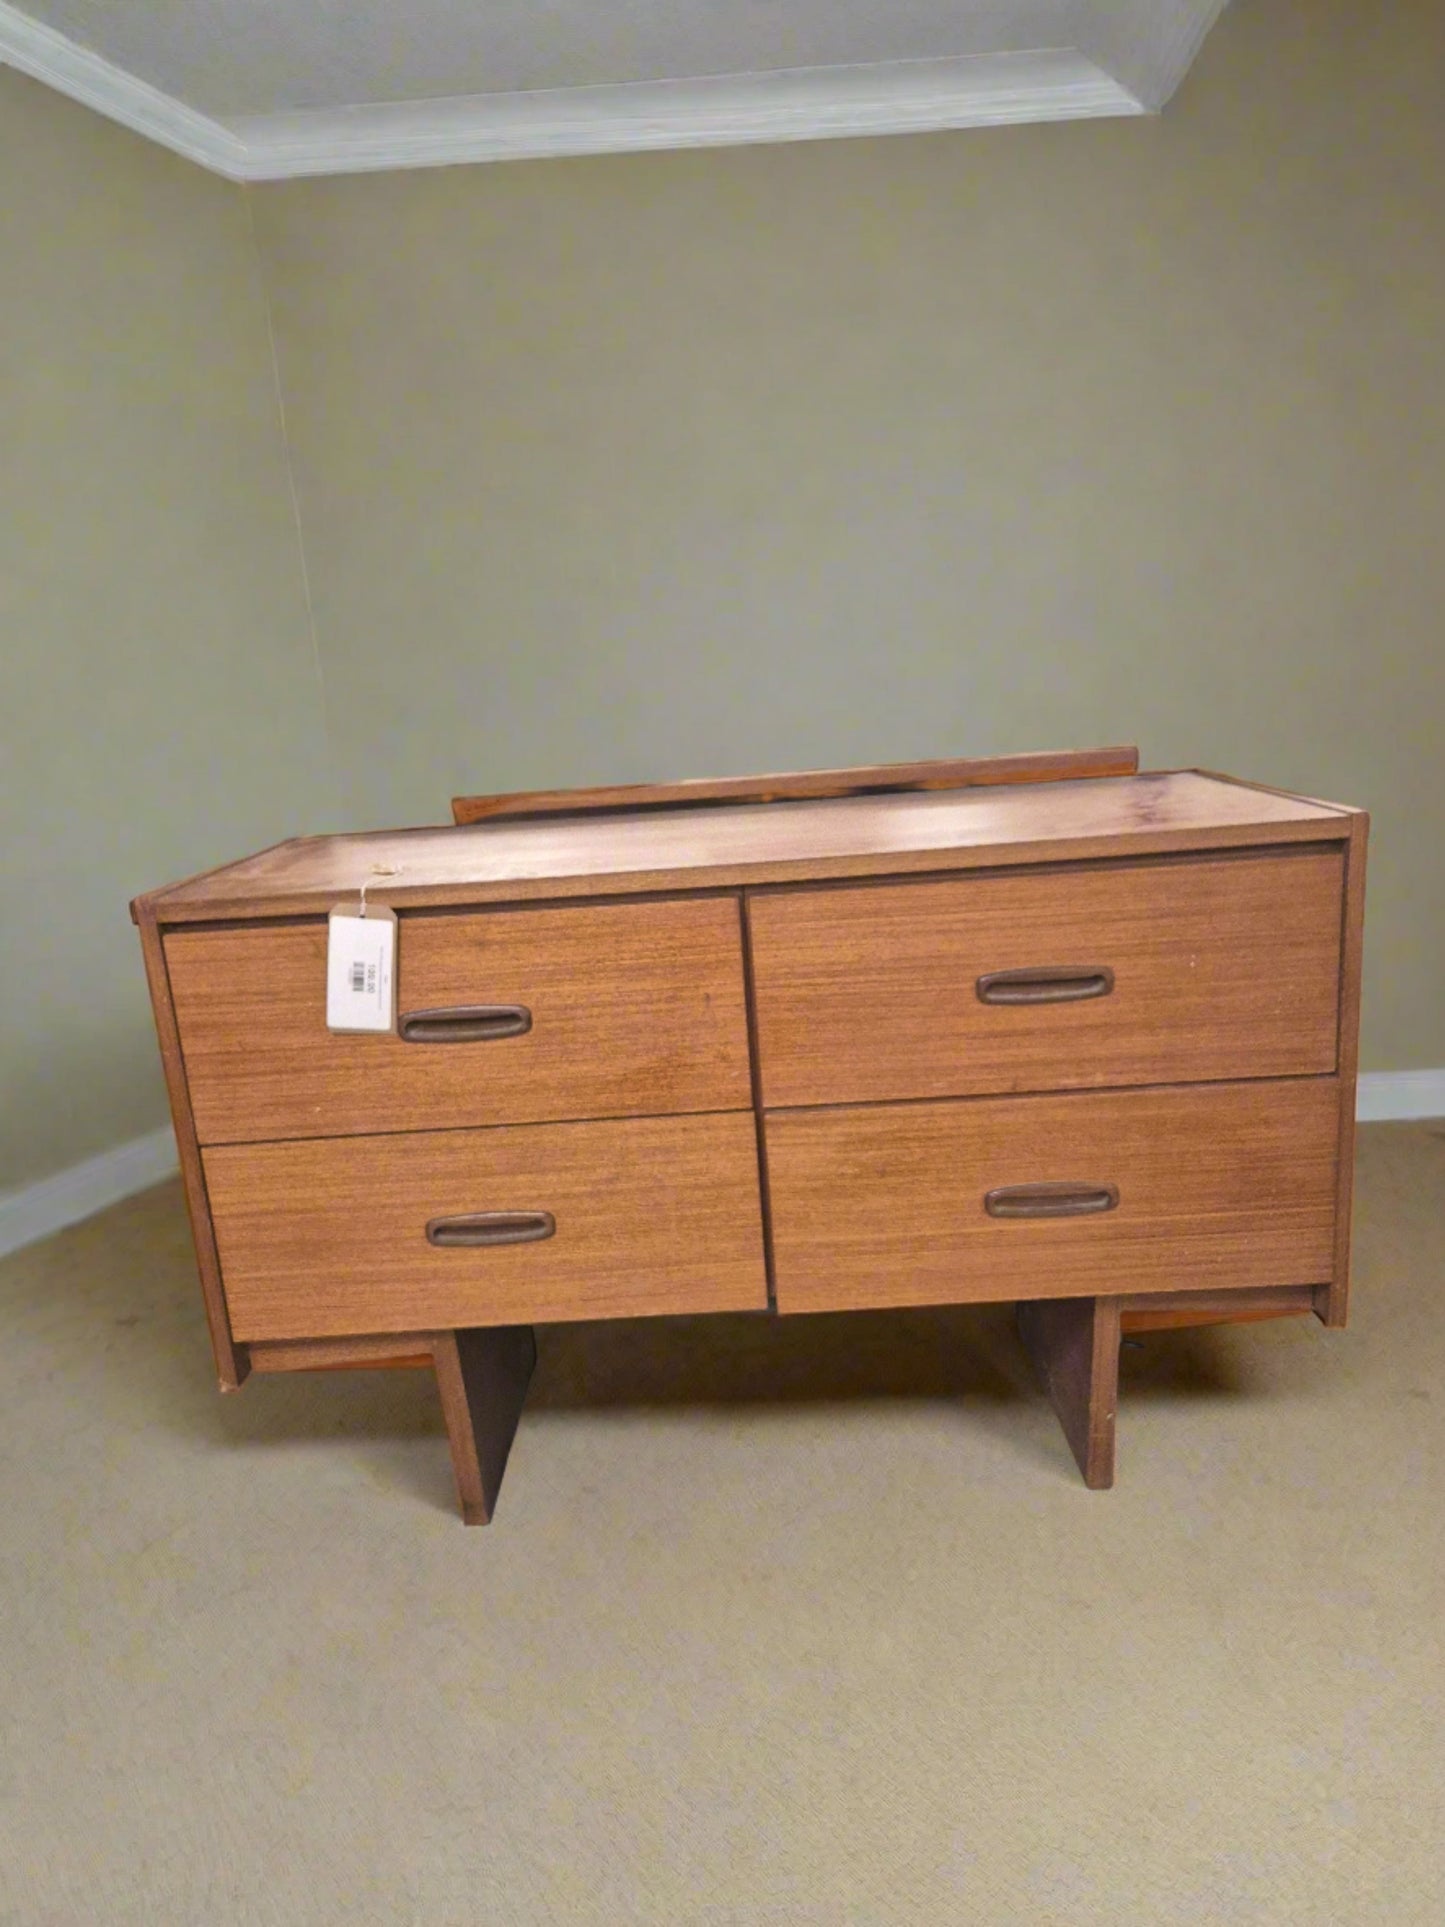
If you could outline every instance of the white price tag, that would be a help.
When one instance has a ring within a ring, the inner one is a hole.
[[[352,1032],[389,1032],[396,1028],[396,955],[397,921],[394,912],[383,907],[368,907],[364,916],[349,906],[338,906],[330,911],[327,969],[327,1025],[330,1030]]]

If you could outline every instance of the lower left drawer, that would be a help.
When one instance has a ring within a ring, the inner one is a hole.
[[[751,1112],[215,1146],[202,1154],[232,1329],[241,1342],[439,1328],[766,1308],[767,1301],[755,1128]]]

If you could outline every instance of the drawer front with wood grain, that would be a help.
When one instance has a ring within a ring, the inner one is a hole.
[[[766,1308],[755,1120],[747,1113],[211,1147],[202,1154],[231,1324],[238,1340],[253,1340]]]
[[[782,1112],[765,1120],[777,1303],[780,1312],[1208,1288],[1326,1283],[1332,1275],[1340,1085],[1333,1077],[1129,1091]]]
[[[169,932],[165,950],[199,1140],[202,1144],[614,1116],[695,1112],[747,1107],[751,1100],[739,913],[735,898],[719,898],[514,912],[401,916],[398,933],[399,1034],[335,1034],[325,1024],[327,927],[325,921]]]
[[[772,1107],[1322,1073],[1336,1066],[1344,859],[1337,848],[1136,863],[914,883],[759,894],[748,904],[763,1101]]]

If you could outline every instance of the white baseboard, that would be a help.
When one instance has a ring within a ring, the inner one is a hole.
[[[178,1162],[173,1131],[167,1126],[145,1136],[123,1143],[34,1184],[0,1195],[0,1257],[84,1219],[122,1199],[162,1181],[176,1170]]]
[[[124,1143],[44,1180],[0,1196],[0,1257],[86,1218],[120,1200],[162,1181],[178,1168],[173,1131],[165,1127],[146,1136]],[[1358,1079],[1357,1118],[1362,1122],[1445,1117],[1445,1068],[1364,1073]]]
[[[1445,1068],[1361,1073],[1358,1079],[1356,1115],[1360,1122],[1445,1118]]]

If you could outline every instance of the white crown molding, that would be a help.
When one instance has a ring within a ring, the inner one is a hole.
[[[0,1],[0,60],[228,179],[247,181],[500,160],[919,132],[1011,123],[1140,114],[1143,110],[1134,95],[1074,49],[475,96],[241,117],[223,121],[200,114]]]
[[[0,1196],[0,1257],[78,1222],[120,1200],[161,1182],[175,1171],[178,1163],[174,1136],[169,1126],[117,1146],[44,1180]]]
[[[1177,90],[1229,0],[1113,0],[1105,7],[1076,0],[1075,11],[1078,43],[1082,51],[1135,98],[1145,112],[1159,113]]]
[[[245,144],[226,126],[192,109],[0,0],[0,64],[9,65],[84,105],[200,165],[235,180],[245,177]]]
[[[1109,0],[1108,6],[1076,4],[1078,48],[472,96],[214,119],[194,110],[0,0],[0,60],[216,173],[247,181],[512,159],[792,141],[1139,114],[1159,110],[1173,93],[1226,0]]]
[[[245,144],[251,179],[615,152],[750,144],[950,129],[1007,123],[1139,114],[1139,101],[1095,65],[1070,49],[1046,52],[793,70],[774,73],[526,92],[245,118],[231,123]]]

